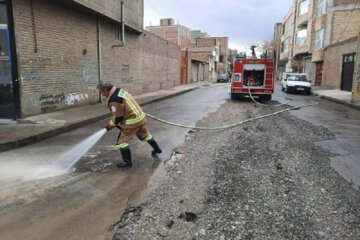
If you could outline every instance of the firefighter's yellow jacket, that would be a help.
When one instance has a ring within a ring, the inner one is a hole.
[[[129,127],[134,126],[141,124],[145,121],[145,114],[141,108],[131,95],[126,91],[124,89],[113,87],[110,92],[107,100],[108,106],[112,114],[112,118],[110,124],[114,127],[120,125],[124,127],[127,126]]]

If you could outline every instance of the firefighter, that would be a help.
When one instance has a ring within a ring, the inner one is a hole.
[[[121,130],[118,137],[116,147],[120,150],[123,161],[117,164],[117,168],[132,168],[132,162],[131,153],[128,142],[136,135],[140,140],[148,142],[153,148],[152,155],[163,153],[155,140],[149,132],[146,126],[146,118],[145,114],[131,95],[123,89],[114,87],[111,83],[100,82],[97,88],[102,96],[107,98],[107,104],[112,114],[112,118],[105,128],[109,131],[116,127]]]

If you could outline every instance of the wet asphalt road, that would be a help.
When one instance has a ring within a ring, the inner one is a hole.
[[[327,128],[334,134],[336,139],[318,142],[316,145],[320,146],[328,150],[335,155],[331,158],[331,166],[350,183],[355,190],[360,191],[360,111],[348,107],[343,105],[319,98],[315,96],[309,96],[298,94],[287,94],[281,91],[279,86],[277,86],[277,91],[273,99],[281,101],[286,98],[293,99],[290,105],[302,104],[306,104],[306,100],[314,100],[319,102],[318,106],[304,108],[300,111],[291,111],[292,114],[301,119],[312,123],[317,126],[322,126]]]
[[[62,154],[68,151],[90,135],[104,127],[108,121],[103,121],[26,147],[2,153],[0,157],[0,167],[1,171],[0,184],[0,239],[4,240],[11,239],[91,239],[112,238],[108,228],[117,221],[127,206],[140,204],[146,195],[150,178],[154,185],[162,172],[161,162],[169,158],[174,148],[183,142],[188,130],[167,126],[150,120],[148,126],[151,133],[158,141],[164,152],[158,157],[153,158],[150,154],[151,149],[147,143],[141,143],[135,138],[130,144],[132,150],[134,166],[130,171],[119,170],[114,166],[120,159],[119,151],[113,148],[118,132],[114,130],[106,134],[75,166],[74,172],[57,176],[58,172],[52,172],[47,168]],[[166,120],[188,125],[194,125],[208,113],[214,111],[228,99],[228,86],[220,85],[213,87],[201,88],[186,94],[146,106],[143,110]],[[44,178],[53,175],[54,177]]]
[[[0,184],[0,239],[76,239],[96,239],[112,236],[108,231],[108,227],[118,220],[121,214],[128,205],[136,205],[142,202],[147,193],[149,181],[155,185],[163,173],[163,167],[162,162],[170,157],[174,148],[184,142],[188,130],[164,125],[150,120],[148,126],[151,132],[160,144],[164,151],[157,159],[150,156],[150,147],[145,143],[141,143],[135,139],[130,143],[132,149],[134,161],[134,168],[128,171],[119,170],[115,168],[115,163],[120,160],[120,155],[113,147],[117,134],[117,129],[105,135],[98,144],[85,155],[76,166],[75,172],[50,178],[41,179],[41,175],[33,175],[33,171],[43,170],[54,161],[59,156],[105,125],[106,121],[101,122],[19,149],[0,154],[0,167],[1,171]],[[356,110],[312,96],[282,93],[279,89],[272,99],[283,102],[288,98],[294,99],[289,105],[304,104],[307,100],[312,99],[319,101],[319,105],[292,112],[296,117],[327,128],[336,135],[336,139],[317,143],[334,153],[331,164],[333,168],[347,180],[353,184],[353,188],[359,190],[360,182],[360,112]],[[151,114],[170,121],[187,125],[193,125],[209,113],[215,111],[223,103],[229,99],[229,84],[222,84],[217,86],[204,88],[144,107],[145,111]]]

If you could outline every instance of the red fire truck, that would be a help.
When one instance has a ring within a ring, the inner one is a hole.
[[[262,100],[271,100],[272,95],[274,92],[274,60],[271,58],[245,58],[236,60],[233,70],[231,86],[231,99],[241,98],[249,94],[250,90],[252,96],[258,96]]]

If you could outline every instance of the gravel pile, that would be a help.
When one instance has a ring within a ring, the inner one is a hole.
[[[330,167],[329,160],[330,153],[314,145],[316,141],[330,139],[335,136],[326,129],[297,119],[288,112],[277,116],[254,122],[235,128],[222,131],[208,131],[190,132],[185,143],[175,151],[172,158],[166,162],[167,175],[158,188],[150,194],[148,200],[143,205],[129,208],[114,227],[116,233],[113,239],[360,239],[360,194],[352,189],[349,184]],[[256,107],[251,103],[227,102],[216,112],[199,122],[199,126],[213,126],[230,124],[251,117],[273,112],[280,109]]]

